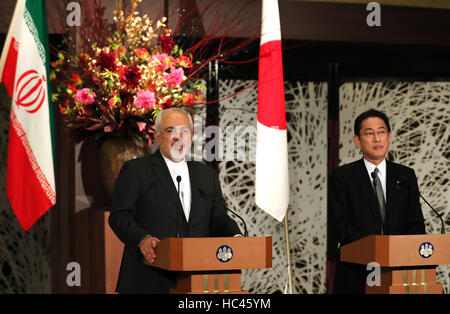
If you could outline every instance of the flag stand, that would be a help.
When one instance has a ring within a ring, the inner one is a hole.
[[[292,281],[291,264],[290,253],[290,249],[289,232],[287,220],[287,211],[284,218],[285,235],[286,249],[287,268],[288,288],[289,294],[293,294]]]

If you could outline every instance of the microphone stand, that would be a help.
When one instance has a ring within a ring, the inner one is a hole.
[[[419,192],[419,195],[422,199],[433,211],[440,220],[441,222],[441,234],[445,234],[445,226],[444,222],[442,218],[442,214],[439,214],[430,204]]]
[[[211,200],[223,208],[227,211],[229,211],[232,213],[242,221],[244,228],[244,236],[248,237],[248,232],[246,224],[244,219],[239,215],[235,212],[230,209],[220,202],[204,191],[200,189],[198,189],[199,192],[207,198]]]
[[[430,207],[435,214],[440,220],[441,224],[441,234],[445,234],[445,224],[442,218],[442,214],[439,214],[427,200],[422,196],[420,192],[419,191],[419,195],[422,200]],[[403,185],[407,185],[405,177],[401,176],[398,181],[397,179],[396,185],[397,189],[400,189],[400,186]]]

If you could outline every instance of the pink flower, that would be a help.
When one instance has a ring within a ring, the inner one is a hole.
[[[93,103],[96,96],[95,92],[92,91],[88,88],[84,88],[82,89],[77,91],[75,95],[75,99],[77,102],[81,102],[86,105],[87,104],[91,104]]]
[[[164,53],[164,54],[157,53],[156,55],[152,56],[152,61],[156,61],[159,63],[156,67],[156,71],[164,71],[169,68],[168,67],[167,63],[165,61],[168,56],[168,55]]]
[[[140,109],[152,109],[156,102],[155,96],[154,92],[152,92],[148,90],[144,90],[137,92],[136,96],[134,100],[134,104],[136,104],[139,108]]]
[[[144,122],[137,122],[138,128],[141,133],[146,127],[148,125]]]
[[[160,53],[156,53],[153,57],[153,59],[157,59],[162,63],[164,63],[166,58],[169,56],[165,53],[161,54]]]
[[[180,68],[171,67],[170,72],[171,73],[164,73],[164,78],[169,86],[172,87],[176,87],[180,85],[183,81],[184,77],[184,72],[183,68],[180,67]]]

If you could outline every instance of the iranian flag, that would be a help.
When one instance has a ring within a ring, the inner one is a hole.
[[[282,57],[281,35],[278,0],[263,0],[262,7],[262,20],[259,62],[258,95],[257,132],[255,190],[256,205],[281,222],[285,216],[289,201],[288,153],[287,148],[287,137]]]
[[[45,4],[43,0],[18,0],[4,46],[0,61],[0,71],[1,79],[12,99],[10,119],[10,127],[7,164],[7,196],[21,226],[27,231],[56,202],[53,158],[51,101],[48,77],[49,54]]]

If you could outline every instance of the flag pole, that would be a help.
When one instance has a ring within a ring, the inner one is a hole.
[[[290,250],[289,231],[288,227],[287,216],[287,211],[284,217],[285,236],[286,252],[287,266],[288,282],[288,286],[289,294],[293,294],[292,281],[291,265]]]

